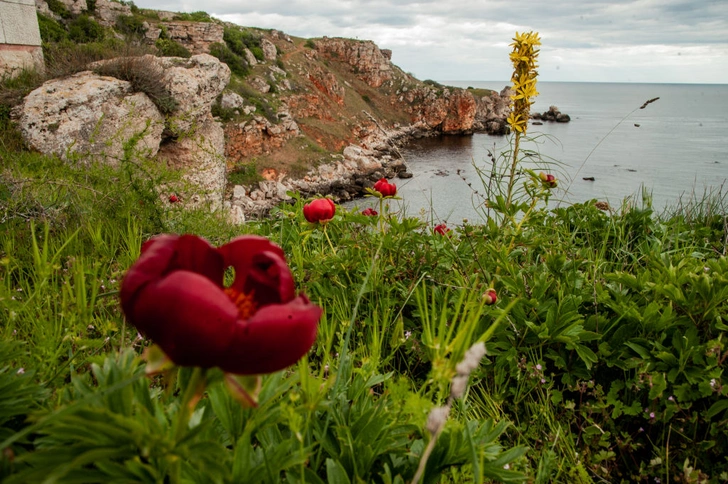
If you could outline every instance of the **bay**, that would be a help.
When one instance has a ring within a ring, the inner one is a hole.
[[[728,191],[728,85],[600,83],[569,83],[541,82],[532,112],[544,112],[553,104],[571,117],[571,122],[529,125],[528,136],[534,140],[525,144],[525,148],[539,152],[544,164],[540,164],[540,170],[555,173],[560,183],[550,206],[565,205],[599,199],[617,208],[626,198],[639,199],[643,187],[651,194],[653,207],[658,211],[694,196],[699,200],[708,192]],[[476,220],[482,216],[483,182],[475,166],[489,172],[489,152],[497,154],[508,151],[510,138],[477,133],[471,136],[448,136],[414,141],[402,151],[408,166],[414,177],[408,180],[396,180],[402,201],[393,204],[393,208],[411,216],[418,215],[433,222],[459,223],[464,219]],[[508,82],[445,81],[445,85],[502,90]],[[369,199],[348,202],[349,207],[365,207],[373,205]],[[657,96],[658,100],[641,109],[642,104]],[[583,180],[593,176],[594,181]]]

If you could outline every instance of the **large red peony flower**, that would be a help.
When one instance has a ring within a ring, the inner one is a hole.
[[[226,372],[241,375],[270,373],[292,365],[308,351],[314,342],[318,323],[322,310],[301,294],[296,297],[292,275],[286,263],[282,249],[265,238],[257,236],[241,236],[216,249],[203,239],[193,235],[160,235],[144,243],[140,257],[125,275],[120,292],[122,308],[128,320],[161,348],[174,363],[182,366],[219,367]],[[235,271],[233,284],[227,288],[223,286],[224,272],[230,265]]]
[[[334,218],[336,207],[333,201],[327,198],[322,198],[320,199],[316,199],[304,206],[303,211],[304,216],[308,222],[312,223],[321,222],[327,222]]]
[[[397,192],[397,188],[395,184],[391,184],[384,178],[382,178],[374,184],[373,189],[378,192],[384,197],[391,197],[395,196]]]

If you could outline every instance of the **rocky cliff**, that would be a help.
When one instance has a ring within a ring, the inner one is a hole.
[[[359,195],[379,176],[407,176],[406,164],[399,157],[398,147],[419,136],[464,135],[479,131],[504,134],[509,101],[508,92],[496,93],[442,86],[431,81],[423,82],[402,71],[392,60],[394,52],[377,47],[373,42],[339,38],[297,39],[281,32],[247,28],[210,19],[194,22],[171,12],[130,11],[128,5],[106,0],[96,0],[93,15],[101,25],[111,26],[132,15],[144,26],[143,40],[150,44],[161,38],[178,44],[194,55],[191,59],[147,58],[144,63],[161,71],[165,90],[174,100],[173,112],[162,112],[152,99],[110,71],[82,73],[61,81],[50,81],[27,97],[18,117],[27,140],[34,148],[77,160],[81,154],[118,161],[131,137],[139,150],[185,172],[204,195],[186,196],[186,201],[209,201],[215,206],[226,206],[239,222],[246,214],[263,212],[284,198],[287,190],[299,190],[305,194],[326,193],[345,199]],[[60,0],[71,12],[85,12],[87,0]],[[229,69],[206,52],[212,52],[234,63],[232,78]],[[37,0],[38,11],[48,10],[44,0]]]

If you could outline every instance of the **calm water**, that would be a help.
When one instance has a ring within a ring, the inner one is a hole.
[[[541,126],[530,125],[528,135],[538,139],[525,147],[539,151],[544,159],[552,159],[559,164],[549,168],[560,180],[560,189],[555,196],[563,205],[597,198],[618,206],[624,198],[637,194],[643,185],[652,192],[654,207],[659,210],[695,192],[699,197],[706,191],[728,185],[728,85],[569,83],[542,83],[537,86],[540,94],[531,110],[543,113],[553,104],[572,117],[571,123],[545,123]],[[396,181],[403,200],[400,204],[410,216],[422,212],[427,219],[457,224],[464,218],[477,219],[476,206],[483,202],[466,183],[471,183],[474,190],[483,187],[474,166],[487,167],[489,150],[499,153],[508,148],[508,138],[477,134],[467,137],[444,137],[417,141],[404,150],[405,159],[414,175],[413,179]],[[480,87],[501,90],[507,82],[449,82],[444,83],[460,87]],[[363,207],[370,205],[369,200],[360,200],[346,205]],[[646,100],[657,97],[661,98],[642,110],[638,109]],[[584,181],[583,177],[594,177],[595,181]]]

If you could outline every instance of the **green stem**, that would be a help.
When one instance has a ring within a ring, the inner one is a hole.
[[[331,241],[328,235],[327,230],[327,224],[324,224],[323,227],[323,231],[326,238],[331,248],[334,255],[336,255],[336,250]]]
[[[176,416],[174,427],[174,433],[175,441],[179,442],[186,432],[192,412],[198,401],[204,387],[206,376],[206,369],[195,367],[184,391],[183,397],[180,403],[180,408]]]
[[[532,198],[530,207],[529,208],[520,221],[516,226],[516,227],[510,241],[509,246],[508,253],[512,250],[514,245],[516,236],[520,233],[523,225],[535,207],[538,201],[538,197],[534,195]],[[515,218],[512,218],[512,221],[515,222]]]
[[[520,139],[521,133],[516,130],[515,137],[513,155],[513,159],[510,170],[510,176],[507,190],[507,194],[506,209],[510,209],[512,201],[513,188],[515,183],[515,177],[518,161],[518,155],[520,143]]]

